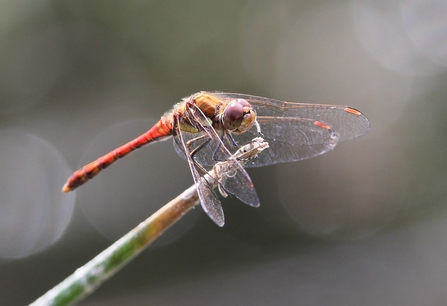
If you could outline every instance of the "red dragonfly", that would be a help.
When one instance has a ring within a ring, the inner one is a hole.
[[[258,167],[283,162],[299,161],[319,155],[333,149],[339,141],[351,140],[364,134],[371,128],[368,119],[358,110],[345,106],[285,102],[267,98],[235,93],[199,92],[183,99],[168,112],[148,131],[131,141],[79,169],[68,179],[62,190],[66,192],[73,190],[95,176],[103,169],[108,167],[118,159],[147,144],[170,137],[174,138],[174,146],[178,154],[187,160],[195,182],[202,207],[211,219],[220,226],[224,226],[224,215],[219,199],[211,185],[201,178],[220,161],[225,161],[231,164],[232,174],[218,182],[222,194],[232,194],[245,203],[255,207],[259,206],[259,200],[251,180],[243,167]],[[263,137],[270,147],[257,157],[243,162],[234,157],[240,146],[249,143],[257,136]]]

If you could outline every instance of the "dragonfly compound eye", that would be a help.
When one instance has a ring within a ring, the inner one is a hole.
[[[235,130],[241,125],[244,115],[244,106],[237,100],[233,100],[227,105],[223,118],[223,123],[225,128],[231,131]]]
[[[223,120],[224,128],[236,133],[243,133],[252,126],[256,118],[256,114],[247,100],[243,99],[235,99],[230,102],[227,106],[224,113]]]

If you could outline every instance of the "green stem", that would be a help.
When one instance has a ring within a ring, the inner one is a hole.
[[[94,291],[100,285],[116,273],[188,212],[199,202],[196,185],[193,185],[173,200],[167,204],[123,237],[82,267],[76,270],[73,274],[35,301],[32,305],[54,305],[63,306],[78,302]],[[217,187],[219,180],[223,182],[227,179],[233,177],[234,165],[244,164],[268,147],[268,143],[264,142],[262,138],[255,138],[249,143],[238,149],[228,161],[218,162],[211,171],[204,175],[203,179],[213,188]],[[225,190],[219,188],[221,194]]]
[[[76,270],[73,274],[35,301],[32,305],[70,305],[71,303],[78,302],[90,294],[100,285],[116,273],[182,217],[196,205],[200,202],[199,201],[195,185],[186,190],[151,216],[82,267]]]

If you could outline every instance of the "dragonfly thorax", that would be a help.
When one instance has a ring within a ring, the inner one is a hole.
[[[222,123],[225,130],[239,134],[243,133],[252,127],[256,120],[256,112],[252,108],[250,104],[247,100],[243,99],[234,99],[229,102],[223,110],[221,117]]]

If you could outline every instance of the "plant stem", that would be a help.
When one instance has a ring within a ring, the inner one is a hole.
[[[100,285],[116,273],[180,219],[195,206],[200,202],[195,184],[160,209],[151,216],[82,267],[77,269],[74,273],[34,302],[32,306],[50,305],[65,306],[79,301],[89,295]],[[225,180],[233,176],[228,174],[234,171],[234,165],[244,164],[268,147],[268,143],[258,137],[240,148],[226,161],[216,163],[213,169],[202,177],[212,188],[216,188],[220,180]],[[226,197],[226,193],[219,185],[219,191]]]
[[[70,305],[71,303],[78,302],[94,291],[100,285],[116,273],[182,217],[186,213],[199,203],[198,197],[195,185],[193,185],[177,197],[164,206],[151,216],[82,267],[76,270],[73,274],[42,296],[30,305]]]

